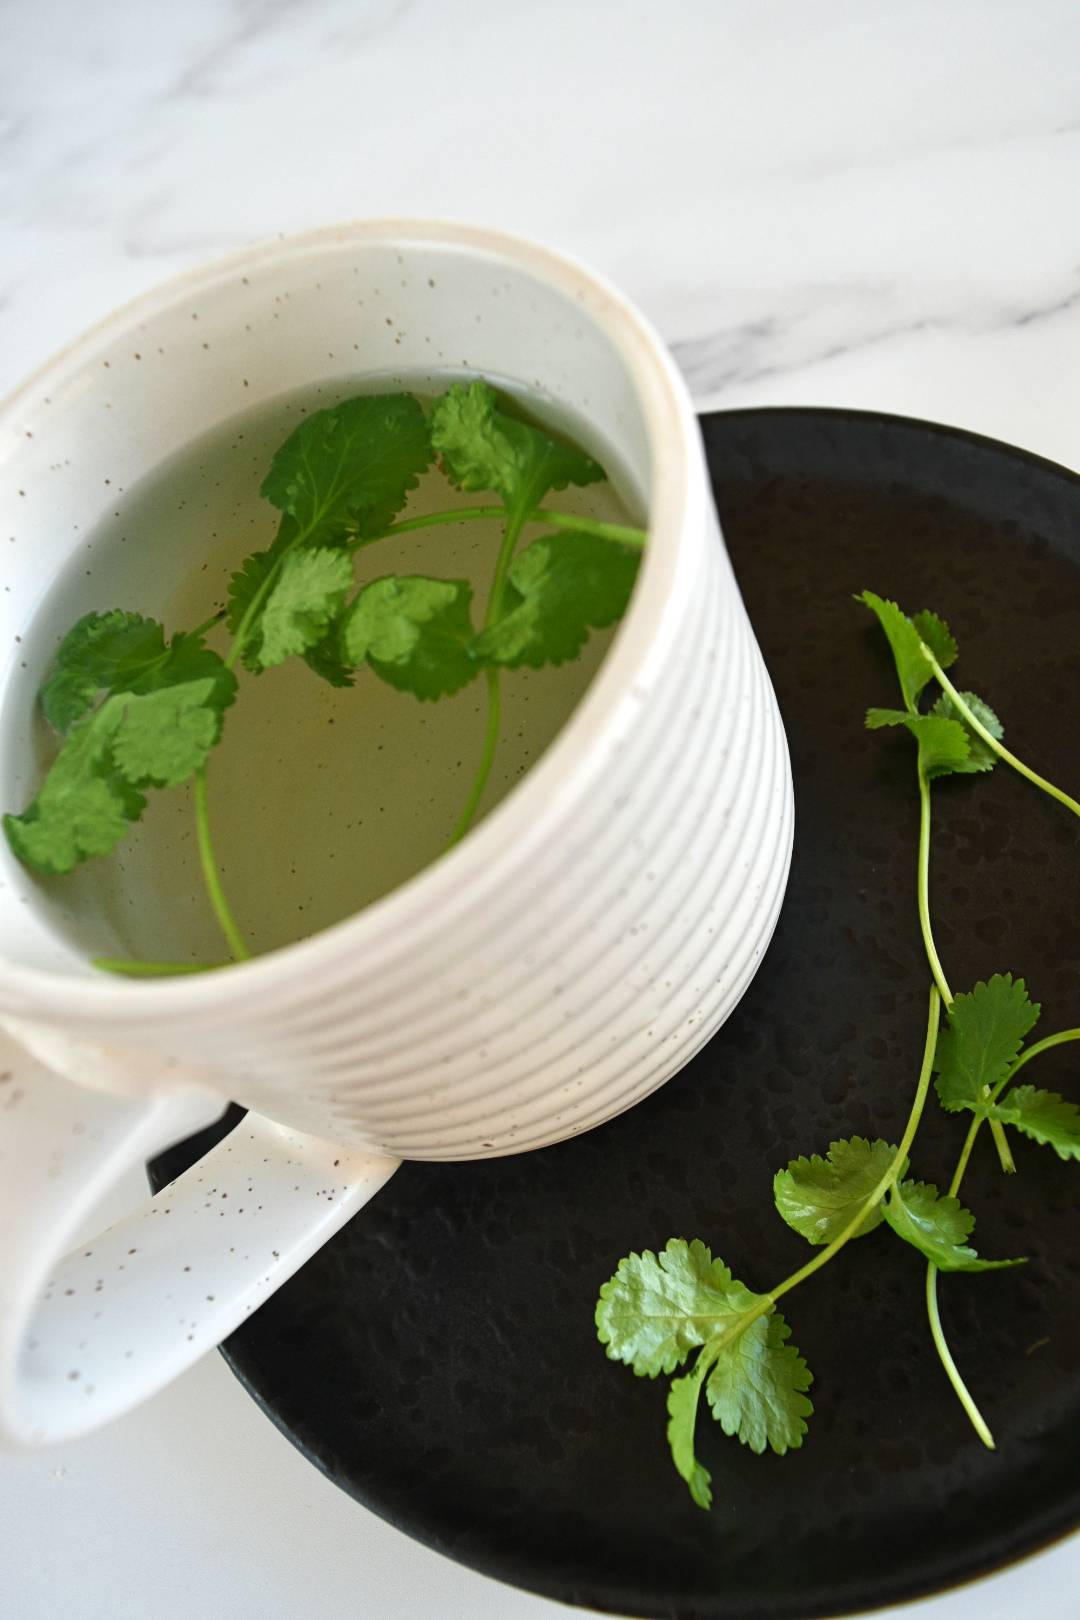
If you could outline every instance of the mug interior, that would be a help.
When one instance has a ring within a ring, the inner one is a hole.
[[[95,537],[110,514],[139,508],[139,486],[180,451],[293,396],[317,401],[367,387],[413,387],[426,376],[436,389],[449,375],[478,374],[558,406],[558,418],[605,466],[628,506],[650,512],[657,530],[670,529],[686,487],[680,398],[654,342],[612,291],[561,258],[489,233],[390,223],[322,233],[256,249],[152,294],[89,334],[20,391],[3,413],[8,449],[2,498],[3,590],[0,594],[0,807],[17,808],[29,799],[39,770],[41,741],[32,723],[35,695],[61,636],[83,612],[119,606],[165,618],[201,565],[188,549],[170,544],[150,505],[133,525],[126,549],[99,548]],[[122,914],[144,903],[149,882],[157,912],[179,930],[195,912],[207,916],[192,860],[168,876],[94,861],[72,878],[40,882],[27,875],[4,843],[0,849],[0,954],[29,968],[90,974],[86,952],[130,954]],[[616,697],[620,676],[606,666],[558,742],[570,741],[586,709]],[[119,926],[112,940],[80,937],[80,897],[99,927],[109,893]],[[274,513],[266,536],[241,540],[240,557],[270,542]],[[190,815],[176,791],[156,798],[171,801],[190,831]],[[636,599],[618,637],[632,642]],[[658,577],[664,563],[650,555],[648,570]],[[512,795],[531,791],[533,771]],[[168,987],[191,994],[191,980]]]

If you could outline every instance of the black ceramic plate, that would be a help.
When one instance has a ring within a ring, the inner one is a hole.
[[[727,1620],[782,1620],[862,1610],[956,1583],[1014,1558],[1080,1524],[1080,1256],[1075,1233],[1080,1168],[1019,1141],[1017,1176],[1005,1181],[985,1140],[965,1184],[984,1255],[1032,1255],[1024,1269],[942,1279],[942,1312],[957,1358],[998,1437],[994,1454],[979,1444],[940,1372],[923,1319],[921,1260],[884,1231],[860,1241],[784,1303],[795,1339],[815,1374],[815,1414],[801,1452],[755,1457],[701,1417],[698,1456],[713,1473],[716,1504],[709,1515],[694,1507],[666,1452],[664,1389],[605,1359],[591,1322],[597,1290],[623,1254],[679,1236],[703,1238],[751,1287],[768,1288],[809,1254],[772,1210],[771,1177],[784,1162],[850,1133],[898,1138],[921,1059],[928,980],[916,922],[913,748],[905,736],[863,730],[864,708],[897,701],[885,642],[853,595],[865,587],[946,616],[961,643],[960,679],[994,704],[1021,755],[1076,790],[1080,769],[1071,739],[1080,680],[1080,480],[1058,467],[985,440],[907,420],[811,409],[713,414],[702,422],[726,539],[775,685],[792,747],[797,813],[795,860],[782,919],[763,968],[730,1022],[692,1064],[645,1104],[589,1136],[532,1155],[477,1164],[409,1166],[226,1345],[226,1358],[275,1423],[345,1491],[416,1538],[485,1573],[564,1601],[630,1615]],[[1080,1023],[1080,825],[1066,812],[1002,767],[991,775],[937,786],[933,889],[939,947],[955,989],[1000,969],[1025,974],[1048,1031]],[[918,1145],[917,1174],[945,1182],[964,1127],[933,1106]],[[1038,1082],[1080,1097],[1069,1047],[1042,1059]],[[194,1155],[184,1148],[157,1169],[170,1176]]]

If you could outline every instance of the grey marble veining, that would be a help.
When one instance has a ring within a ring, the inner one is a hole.
[[[547,239],[584,257],[625,285],[662,329],[703,406],[811,402],[891,409],[960,423],[1076,463],[1080,458],[1080,368],[1067,362],[1080,346],[1080,237],[1071,203],[1080,160],[1080,13],[1073,0],[987,0],[779,3],[572,5],[563,0],[446,4],[420,0],[194,0],[185,7],[112,2],[84,11],[48,0],[9,8],[0,74],[0,166],[4,198],[0,386],[9,388],[60,344],[124,299],[181,269],[263,236],[365,214],[415,214],[488,220]]]

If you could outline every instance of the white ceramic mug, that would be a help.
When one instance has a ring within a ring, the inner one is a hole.
[[[117,486],[131,487],[206,428],[287,390],[365,371],[431,370],[433,349],[455,370],[520,381],[584,416],[639,484],[651,535],[635,594],[602,667],[569,722],[519,786],[458,847],[380,902],[305,941],[217,973],[139,983],[97,973],[58,925],[47,896],[0,846],[0,1432],[9,1444],[34,1445],[91,1429],[151,1394],[228,1334],[381,1186],[401,1159],[470,1159],[544,1146],[597,1125],[638,1101],[683,1066],[731,1012],[759,965],[780,909],[793,837],[790,771],[779,714],[717,527],[695,415],[683,384],[658,337],[619,292],[574,262],[521,239],[459,226],[391,221],[343,226],[257,247],[172,283],[119,312],[53,361],[3,406],[0,558],[0,807],[19,808],[33,789],[28,717],[59,633],[72,623],[71,562]],[[250,1110],[241,1126],[190,1171],[109,1231],[67,1253],[99,1194],[132,1164],[216,1116],[230,1099]],[[79,612],[97,606],[90,577]]]

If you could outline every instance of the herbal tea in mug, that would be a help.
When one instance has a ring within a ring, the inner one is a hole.
[[[192,446],[126,496],[90,544],[98,608],[81,616],[61,642],[40,695],[42,780],[30,805],[3,821],[14,854],[49,883],[73,935],[101,967],[138,975],[196,971],[234,959],[290,943],[361,909],[454,845],[530,765],[572,711],[629,599],[645,539],[596,459],[487,381],[455,382],[433,397],[429,378],[408,389],[396,378],[394,391],[309,391],[263,406]],[[139,576],[177,575],[164,624],[139,612]],[[244,556],[261,530],[271,543]]]
[[[0,494],[5,571],[0,585],[0,1024],[0,1442],[33,1445],[87,1431],[144,1399],[230,1333],[381,1187],[402,1160],[470,1160],[548,1146],[604,1123],[656,1089],[698,1051],[734,1008],[760,963],[779,913],[793,841],[791,775],[778,708],[718,530],[694,407],[663,343],[617,289],[559,253],[482,228],[397,220],[361,222],[258,245],[149,294],[76,342],[0,408],[6,456]],[[229,1100],[248,1110],[241,1125],[158,1197],[85,1242],[95,1196],[160,1148],[216,1118]]]

